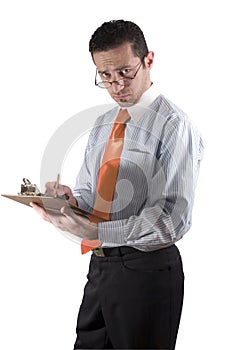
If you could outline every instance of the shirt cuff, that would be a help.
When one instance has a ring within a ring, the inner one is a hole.
[[[124,229],[126,221],[124,220],[120,220],[118,221],[111,221],[98,223],[98,237],[100,241],[101,241],[103,246],[106,244],[115,245],[126,245],[125,233],[125,229]]]

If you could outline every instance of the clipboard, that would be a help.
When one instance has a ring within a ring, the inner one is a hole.
[[[33,202],[44,208],[48,213],[50,212],[54,214],[58,214],[62,215],[60,211],[62,207],[69,207],[78,215],[88,218],[92,222],[96,222],[94,223],[106,221],[106,219],[100,217],[84,210],[75,205],[69,203],[68,199],[64,196],[60,197],[61,196],[53,196],[40,193],[36,185],[32,185],[30,181],[25,178],[23,178],[24,183],[21,187],[21,191],[18,195],[4,194],[0,194],[2,196],[20,203],[31,207],[29,203]]]
[[[77,206],[71,205],[67,200],[57,197],[42,195],[41,196],[35,195],[20,195],[1,194],[1,197],[2,196],[20,203],[26,205],[30,207],[30,203],[33,202],[44,208],[47,212],[50,212],[56,214],[61,214],[60,210],[61,210],[62,207],[67,206],[71,208],[77,215],[80,215],[87,218],[92,222],[102,222],[107,220],[86,211],[82,209]]]

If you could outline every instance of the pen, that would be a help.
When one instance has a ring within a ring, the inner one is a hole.
[[[57,195],[57,191],[59,186],[60,179],[60,175],[58,172],[57,177],[57,178],[55,186],[55,197],[57,197],[58,193]]]
[[[58,197],[57,191],[59,186],[60,180],[60,175],[58,172],[57,177],[57,178],[54,189],[55,189],[55,193],[54,197]],[[68,194],[64,194],[64,195],[59,196],[60,198],[68,200],[69,199],[69,195]]]

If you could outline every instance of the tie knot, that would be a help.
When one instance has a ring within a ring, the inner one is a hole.
[[[127,109],[120,109],[120,110],[115,120],[115,122],[124,124],[125,123],[130,119],[130,116]]]

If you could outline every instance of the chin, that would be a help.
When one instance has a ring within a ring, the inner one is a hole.
[[[127,101],[126,101],[117,101],[120,106],[122,107],[126,107],[126,108],[131,106],[135,103]]]

